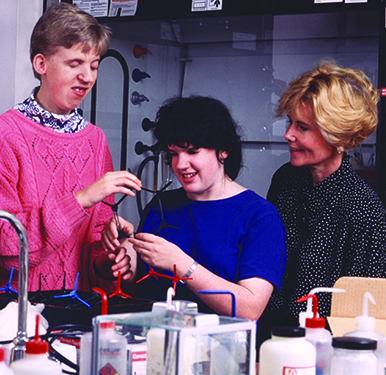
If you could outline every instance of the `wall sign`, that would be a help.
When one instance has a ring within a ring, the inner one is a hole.
[[[331,3],[341,3],[344,1],[342,0],[314,0],[315,5],[316,4]]]
[[[192,5],[191,10],[192,12],[201,11],[203,11],[222,10],[222,6],[223,0],[192,0]]]
[[[343,0],[314,0],[315,5],[316,4],[329,3],[343,3]],[[366,3],[369,1],[367,0],[344,0],[345,3]]]
[[[134,16],[136,12],[138,0],[111,0],[109,5],[109,0],[73,0],[73,4],[77,6],[81,9],[95,17],[105,17],[128,16]]]

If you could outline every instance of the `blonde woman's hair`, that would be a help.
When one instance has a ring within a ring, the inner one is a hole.
[[[351,150],[364,141],[376,128],[378,122],[377,105],[379,98],[379,94],[366,75],[361,70],[344,69],[331,62],[321,62],[316,68],[304,73],[290,82],[289,87],[279,100],[277,111],[279,117],[283,116],[296,109],[301,105],[310,104],[315,122],[319,127],[326,142],[335,147],[342,147],[346,150]]]

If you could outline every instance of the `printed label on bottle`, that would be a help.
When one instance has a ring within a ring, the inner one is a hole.
[[[312,366],[308,367],[283,367],[283,375],[314,375],[315,373],[315,366]]]
[[[112,365],[108,363],[102,368],[100,370],[98,374],[103,375],[118,375],[117,371],[115,369]]]

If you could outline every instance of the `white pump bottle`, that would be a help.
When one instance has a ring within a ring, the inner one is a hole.
[[[375,318],[368,315],[368,303],[369,299],[375,305],[375,301],[373,297],[370,292],[365,292],[363,299],[363,315],[356,317],[356,330],[352,332],[347,333],[343,336],[358,337],[367,338],[372,339],[377,341],[377,348],[375,353],[377,357],[377,375],[384,375],[385,362],[386,352],[386,336],[383,335],[375,331]]]

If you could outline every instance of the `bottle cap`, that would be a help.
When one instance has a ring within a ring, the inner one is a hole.
[[[48,342],[40,339],[39,332],[39,315],[36,315],[36,319],[35,334],[34,339],[31,340],[25,343],[26,351],[27,354],[44,354],[48,353]]]
[[[26,349],[26,353],[29,354],[44,354],[48,353],[48,342],[43,340],[35,341],[35,339],[25,343]]]
[[[101,322],[100,324],[100,328],[103,329],[114,329],[115,327],[115,322],[113,321],[108,321],[106,322]]]
[[[305,323],[305,327],[308,328],[315,328],[313,329],[321,328],[325,328],[325,319],[321,317],[318,317],[318,300],[316,295],[314,294],[309,294],[307,295],[302,297],[297,300],[298,303],[303,302],[309,299],[312,299],[312,303],[313,317],[311,318],[306,318]]]
[[[306,328],[312,328],[316,329],[325,328],[325,319],[321,317],[316,317],[312,318],[306,318]]]
[[[370,339],[366,338],[354,337],[349,337],[346,336],[342,337],[334,337],[332,341],[332,346],[335,348],[339,348],[353,350],[375,350],[377,347],[377,341]]]
[[[281,326],[277,326],[272,328],[272,335],[274,336],[287,337],[304,337],[305,335],[305,329],[302,327],[295,327]]]

